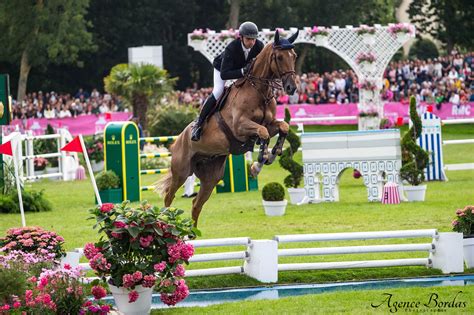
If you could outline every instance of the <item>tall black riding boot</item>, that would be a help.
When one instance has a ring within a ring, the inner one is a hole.
[[[191,140],[193,141],[197,141],[200,139],[203,125],[206,119],[209,114],[213,109],[216,104],[216,100],[213,94],[211,92],[211,95],[206,99],[205,103],[204,103],[199,116],[192,129],[192,133]]]

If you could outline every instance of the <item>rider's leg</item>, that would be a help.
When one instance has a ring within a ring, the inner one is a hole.
[[[199,116],[197,120],[193,126],[191,139],[194,141],[198,141],[200,139],[203,125],[207,117],[212,110],[216,104],[218,98],[222,95],[225,85],[225,81],[221,79],[220,72],[214,68],[214,87],[212,92],[206,100],[203,105]]]

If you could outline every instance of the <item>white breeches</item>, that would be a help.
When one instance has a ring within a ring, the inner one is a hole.
[[[215,99],[217,100],[222,94],[224,90],[225,83],[226,81],[221,79],[220,71],[214,68],[213,80],[214,82],[212,94],[213,94]]]

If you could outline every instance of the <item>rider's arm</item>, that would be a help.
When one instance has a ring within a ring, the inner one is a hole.
[[[220,75],[221,73],[221,78],[224,80],[238,79],[242,77],[243,77],[243,72],[241,68],[239,68],[235,69],[234,62],[233,51],[228,47],[227,47],[224,52],[222,56],[222,61]]]

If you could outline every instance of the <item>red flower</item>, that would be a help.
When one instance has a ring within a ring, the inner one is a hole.
[[[132,291],[128,294],[129,299],[129,303],[133,303],[134,302],[138,299],[139,295],[137,291],[134,290]]]
[[[92,286],[91,292],[95,299],[99,300],[100,299],[106,296],[106,290],[101,286],[94,286],[93,288]]]
[[[117,221],[112,224],[117,228],[125,228],[126,226],[126,224],[125,223],[120,221]]]
[[[100,211],[103,213],[107,213],[111,211],[114,207],[114,204],[110,203],[105,203],[100,207]]]

